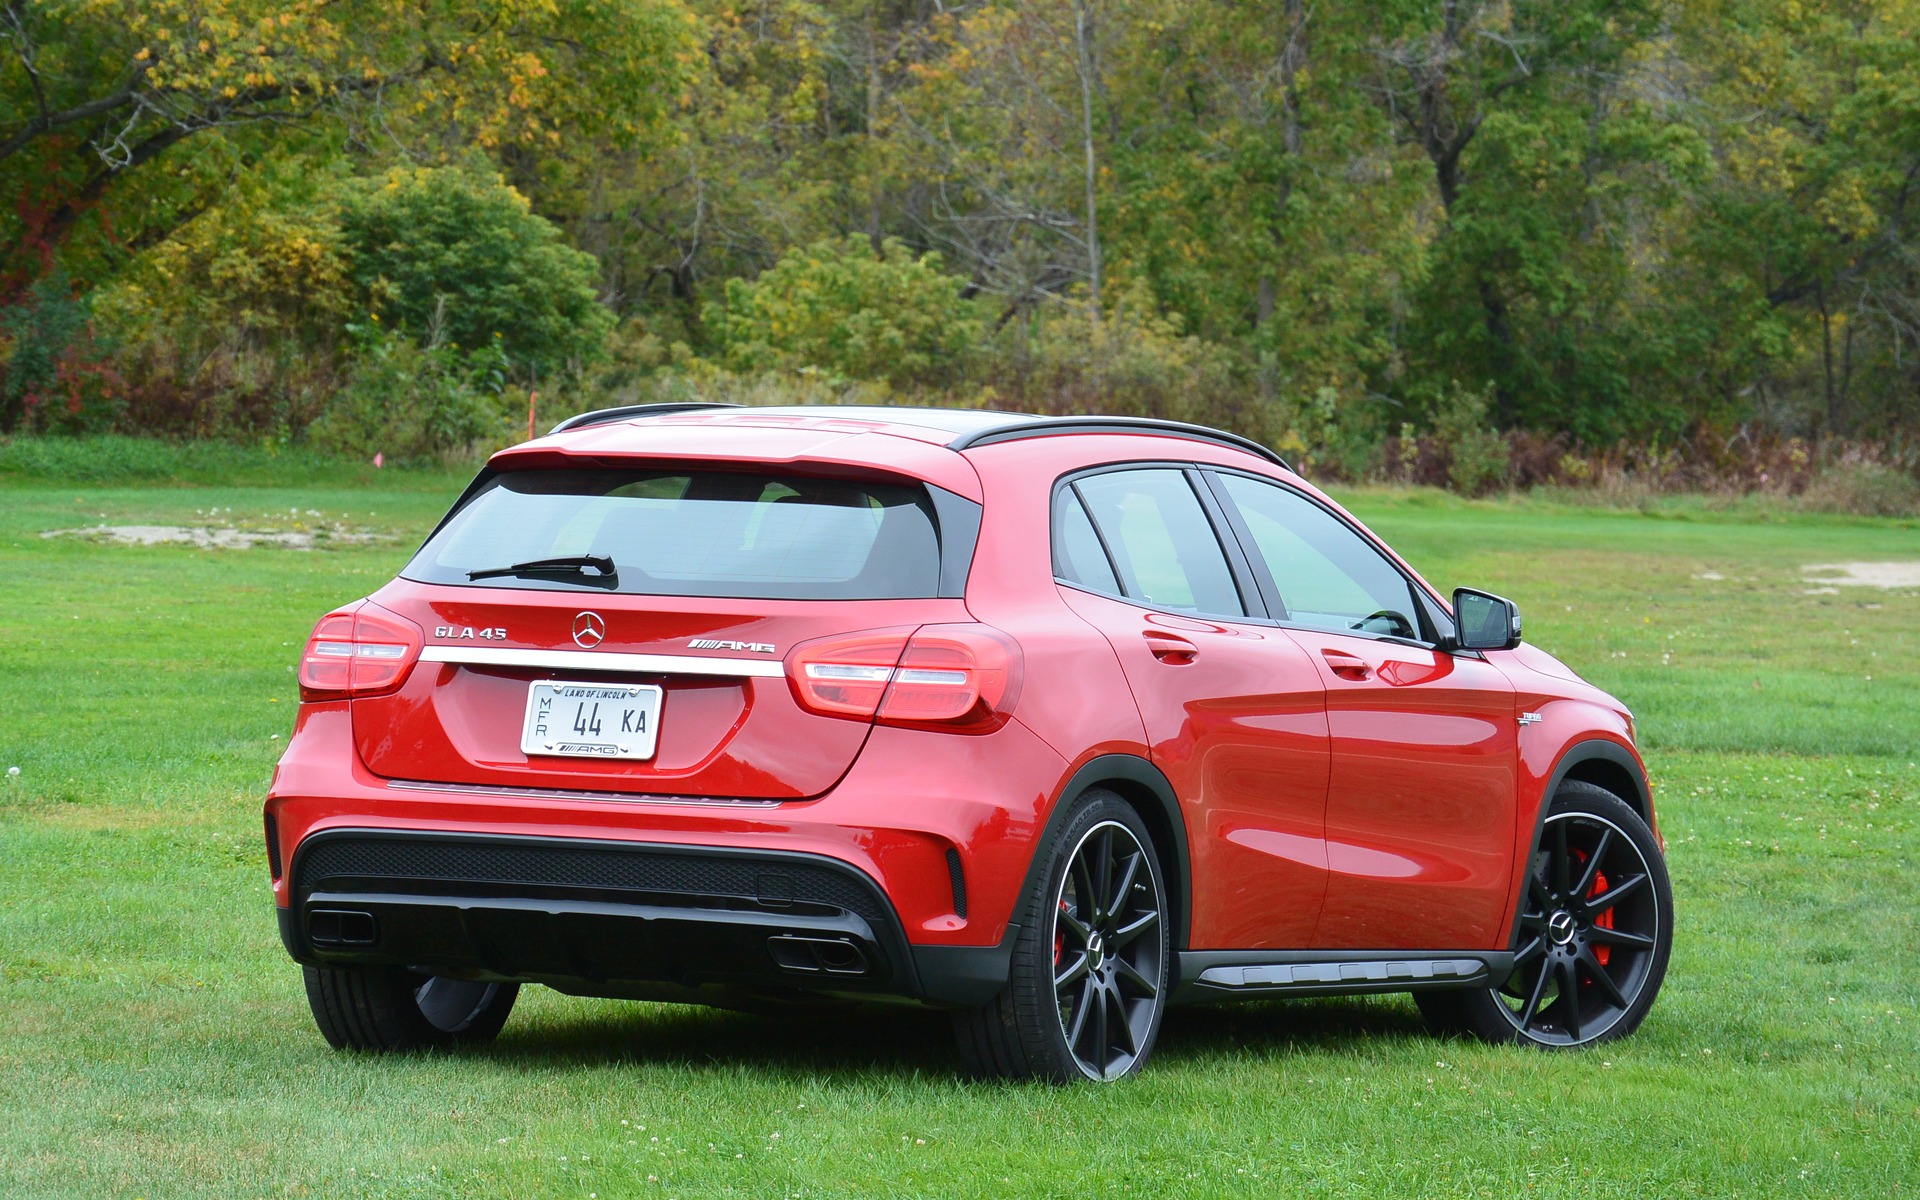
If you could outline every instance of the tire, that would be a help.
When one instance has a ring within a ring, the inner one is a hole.
[[[1627,1036],[1645,1019],[1663,981],[1671,949],[1674,908],[1664,857],[1645,821],[1618,797],[1590,783],[1565,782],[1553,798],[1532,860],[1522,901],[1514,970],[1499,986],[1485,989],[1415,993],[1416,1002],[1436,1033],[1470,1035],[1491,1043],[1519,1043],[1552,1049],[1592,1045]]]
[[[1171,957],[1166,887],[1150,833],[1133,809],[1113,792],[1095,788],[1080,795],[1056,840],[1042,851],[1044,867],[1018,908],[1021,931],[1013,952],[1009,984],[989,1005],[956,1014],[956,1032],[969,1072],[980,1078],[1110,1082],[1135,1074],[1149,1058],[1165,1013]]]
[[[499,1034],[517,998],[519,984],[470,982],[408,971],[400,967],[303,967],[307,995],[314,1018],[324,1038],[334,1049],[379,1052],[455,1047],[487,1043]]]

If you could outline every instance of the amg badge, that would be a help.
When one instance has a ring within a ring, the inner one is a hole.
[[[768,643],[697,638],[689,640],[687,648],[696,649],[743,651],[770,654],[777,654],[777,649],[774,644]]]

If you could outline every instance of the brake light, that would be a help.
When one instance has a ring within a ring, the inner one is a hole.
[[[1017,697],[1021,666],[1019,646],[1008,636],[986,625],[928,625],[909,635],[906,630],[882,630],[803,643],[790,653],[788,677],[801,706],[824,715],[875,720],[882,724],[981,733],[1002,727]]]
[[[800,644],[790,652],[787,667],[789,680],[802,707],[827,715],[869,719],[875,715],[911,634],[911,629],[869,631],[859,634],[826,638]]]
[[[320,619],[303,652],[298,676],[302,701],[317,701],[375,694],[396,688],[404,681],[419,656],[423,643],[423,632],[410,621],[367,600],[353,608],[336,611]]]

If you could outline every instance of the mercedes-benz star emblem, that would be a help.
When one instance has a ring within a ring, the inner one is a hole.
[[[1570,913],[1563,910],[1553,913],[1547,923],[1548,934],[1555,945],[1565,946],[1573,940],[1576,929],[1576,922]]]
[[[572,625],[572,636],[575,642],[582,647],[590,649],[599,645],[604,639],[606,631],[605,621],[599,614],[589,611],[578,613]]]

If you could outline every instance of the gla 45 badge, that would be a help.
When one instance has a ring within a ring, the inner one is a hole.
[[[504,627],[493,627],[481,628],[440,625],[434,628],[435,638],[458,640],[469,640],[477,638],[488,640],[506,640],[508,635]]]

